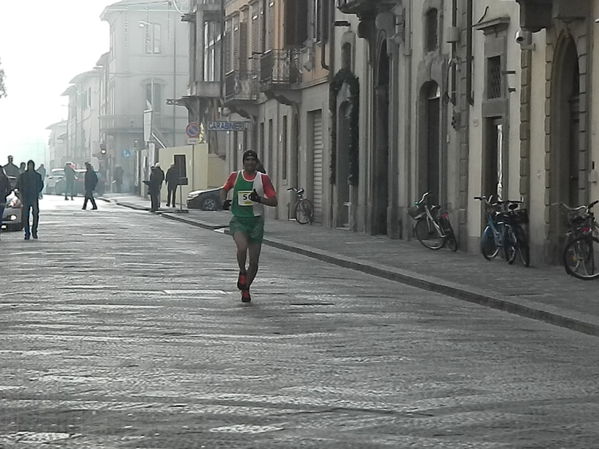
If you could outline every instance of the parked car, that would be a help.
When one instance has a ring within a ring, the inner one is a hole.
[[[7,202],[6,206],[2,215],[1,224],[2,229],[17,231],[23,230],[24,224],[22,218],[22,203],[14,192],[11,192],[7,198]]]
[[[221,193],[222,187],[210,189],[194,191],[190,192],[187,197],[187,207],[190,209],[199,209],[209,211],[214,211],[222,209]]]
[[[45,190],[46,194],[56,194],[56,183],[60,180],[64,178],[64,168],[53,168],[47,175],[44,181],[45,185]]]

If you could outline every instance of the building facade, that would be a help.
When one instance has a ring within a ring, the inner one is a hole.
[[[47,148],[45,158],[47,171],[53,168],[62,168],[67,160],[67,129],[68,121],[64,120],[59,122],[58,122],[51,125],[46,128],[49,132]]]
[[[185,128],[187,124],[187,113],[172,103],[167,105],[167,100],[178,98],[185,93],[188,74],[188,28],[180,22],[181,13],[176,10],[172,2],[123,0],[106,7],[100,18],[110,25],[110,45],[108,53],[102,56],[98,64],[102,66],[100,111],[99,120],[101,143],[106,152],[102,162],[107,178],[111,180],[111,173],[117,165],[124,169],[123,185],[125,190],[141,192],[141,180],[148,178],[149,167],[157,160],[160,148],[185,144]],[[187,9],[184,1],[177,3]]]
[[[81,168],[84,167],[84,162],[89,162],[96,166],[100,152],[99,116],[100,82],[101,73],[99,68],[79,74],[72,79],[69,86],[63,95],[68,96],[68,109],[66,153],[70,162]]]
[[[328,99],[331,49],[329,38],[331,25],[332,3],[319,0],[300,2],[277,0],[266,1],[231,0],[223,1],[197,0],[194,4],[187,20],[192,24],[192,43],[190,79],[190,102],[201,111],[196,117],[202,122],[234,122],[238,129],[219,131],[206,131],[211,150],[226,158],[227,171],[241,168],[241,154],[248,148],[256,149],[266,170],[280,194],[279,207],[268,212],[275,218],[288,219],[293,213],[294,197],[285,191],[291,187],[304,187],[315,206],[315,220],[330,225],[330,193],[327,168],[330,163],[327,132],[329,128]],[[219,35],[219,26],[224,28],[223,39],[220,43],[213,37]]]
[[[406,210],[426,192],[449,212],[463,251],[477,252],[485,215],[482,204],[473,197],[482,195],[523,202],[529,214],[528,230],[533,263],[558,263],[566,226],[559,204],[580,205],[599,198],[596,143],[593,123],[599,112],[599,101],[591,95],[594,69],[599,62],[595,16],[599,18],[599,0],[519,0],[478,2],[473,0],[367,0],[303,1],[195,0],[188,16],[197,36],[190,63],[190,95],[198,121],[233,122],[237,126],[207,133],[213,151],[226,158],[227,170],[239,169],[243,150],[256,147],[281,196],[280,207],[270,214],[279,219],[292,218],[293,198],[284,196],[287,188],[301,185],[315,205],[317,223],[392,238],[412,239],[412,221]],[[220,27],[225,31],[219,46]]]

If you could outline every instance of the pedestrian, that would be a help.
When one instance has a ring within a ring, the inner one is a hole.
[[[0,166],[0,233],[2,228],[1,223],[1,219],[3,215],[6,206],[7,196],[11,193],[12,189],[11,183],[9,179],[6,175],[3,167]]]
[[[178,168],[175,164],[171,164],[170,168],[167,170],[166,177],[166,182],[168,191],[167,194],[167,207],[171,206],[173,207],[177,206],[175,200],[177,187],[179,183],[179,172]]]
[[[46,170],[44,164],[40,164],[40,165],[37,170],[41,177],[45,184],[46,173]],[[44,198],[43,197],[43,190],[40,194],[40,199]]]
[[[159,210],[160,206],[160,187],[162,182],[162,178],[156,166],[151,167],[151,172],[150,179],[143,181],[148,187],[149,193],[151,200],[151,206],[150,211],[155,212]]]
[[[117,193],[121,193],[123,180],[124,169],[119,165],[117,165],[114,169],[113,180],[115,184],[116,191]]]
[[[89,162],[85,162],[86,170],[84,178],[85,194],[84,201],[82,209],[86,211],[88,200],[90,201],[92,206],[92,210],[96,210],[98,209],[94,198],[93,193],[98,183],[98,177],[92,166]]]
[[[8,177],[15,178],[12,181],[13,187],[16,183],[16,179],[20,173],[19,168],[13,163],[14,159],[12,155],[9,155],[7,159],[8,159],[8,163],[5,165],[3,167],[5,175]]]
[[[160,199],[160,192],[162,185],[162,184],[165,180],[165,174],[163,170],[161,168],[159,163],[155,163],[155,166],[157,174],[159,181],[158,192],[158,196]]]
[[[31,235],[36,240],[38,237],[39,210],[39,193],[43,190],[44,184],[42,179],[39,173],[35,171],[35,164],[33,160],[29,160],[26,167],[26,171],[19,175],[17,182],[17,191],[23,205],[23,219],[25,226],[25,240],[29,240]],[[30,228],[30,213],[34,214],[32,228]]]
[[[65,190],[64,192],[65,198],[63,199],[68,200],[70,195],[70,199],[73,200],[74,193],[75,187],[76,173],[71,163],[67,162],[64,167]]]
[[[19,169],[19,174],[24,173],[27,169],[26,163],[25,162],[21,162],[18,169]]]
[[[241,302],[251,302],[250,289],[258,271],[259,259],[264,231],[264,206],[276,207],[278,203],[276,193],[269,176],[257,171],[258,156],[254,150],[248,150],[243,153],[243,170],[231,173],[222,189],[223,210],[231,209],[232,216],[230,223],[230,231],[236,244],[239,273],[237,286],[241,291]],[[232,200],[226,200],[229,190],[233,190]],[[249,265],[246,269],[246,262],[249,257]]]

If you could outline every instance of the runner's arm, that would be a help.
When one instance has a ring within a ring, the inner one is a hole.
[[[274,207],[278,206],[278,201],[277,197],[276,192],[269,177],[266,175],[262,175],[263,181],[264,196],[261,200],[261,203],[267,206]]]

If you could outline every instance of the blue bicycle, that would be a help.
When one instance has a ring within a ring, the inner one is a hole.
[[[526,235],[521,225],[527,221],[527,214],[525,210],[519,208],[522,203],[519,201],[504,201],[492,202],[492,197],[481,196],[473,198],[483,202],[486,209],[487,224],[482,233],[480,242],[481,252],[484,258],[488,260],[493,260],[498,255],[512,265],[518,256],[524,266],[529,266],[529,247],[527,242]]]

